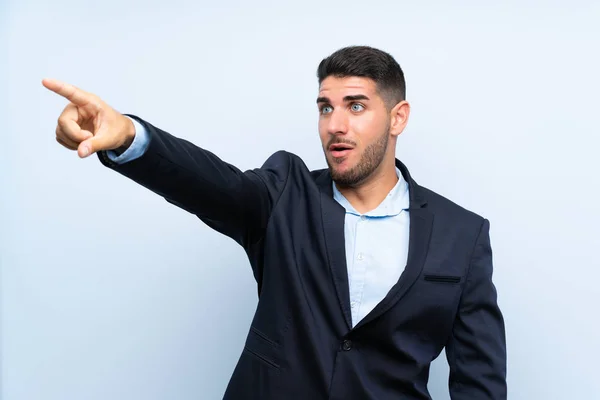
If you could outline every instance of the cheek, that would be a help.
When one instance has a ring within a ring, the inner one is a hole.
[[[366,115],[362,115],[357,117],[353,119],[350,126],[350,130],[354,133],[354,136],[364,142],[370,142],[373,135],[374,128],[372,119],[367,117]]]
[[[374,113],[370,114],[365,114],[358,117],[354,120],[351,127],[353,132],[366,143],[371,143],[379,139],[384,132],[386,124],[381,122],[384,121],[382,117]]]
[[[318,125],[319,136],[322,143],[324,146],[329,140],[329,135],[326,127],[325,124],[320,121]]]

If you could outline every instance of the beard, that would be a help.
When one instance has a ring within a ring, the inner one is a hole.
[[[333,181],[342,186],[352,187],[361,183],[367,179],[380,165],[385,157],[389,140],[389,122],[388,127],[382,135],[373,143],[368,146],[363,152],[357,165],[344,172],[337,171],[335,167],[336,160],[330,161],[327,156],[326,159],[332,179]]]

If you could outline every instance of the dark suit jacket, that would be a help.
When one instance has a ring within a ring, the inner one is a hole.
[[[445,347],[450,370],[449,387],[452,400],[506,399],[506,357],[504,324],[492,278],[492,258],[488,221],[417,184],[401,161],[396,163],[410,187],[410,233],[408,259],[404,272],[384,299],[356,327],[352,328],[345,254],[344,228],[345,210],[333,199],[331,178],[328,170],[309,171],[300,158],[283,150],[274,154],[259,168],[243,172],[209,152],[159,129],[132,115],[149,130],[151,140],[147,152],[140,158],[118,166],[102,153],[98,154],[102,163],[163,197],[169,202],[194,214],[212,228],[232,238],[246,250],[258,287],[259,301],[243,350],[224,395],[224,399],[247,400],[303,400],[332,399],[343,400],[430,399],[427,384],[430,364]]]

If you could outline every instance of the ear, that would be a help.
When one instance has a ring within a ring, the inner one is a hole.
[[[407,101],[403,100],[394,106],[390,113],[390,122],[391,120],[390,133],[391,135],[396,137],[400,135],[403,131],[408,122],[410,111],[410,106]]]

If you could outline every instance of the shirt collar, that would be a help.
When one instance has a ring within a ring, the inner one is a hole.
[[[408,184],[403,177],[399,169],[396,166],[396,173],[399,180],[378,207],[364,214],[359,213],[341,193],[337,188],[334,181],[332,182],[333,190],[333,196],[336,201],[345,208],[346,212],[352,214],[359,216],[363,215],[373,217],[379,217],[394,216],[399,214],[404,210],[408,210],[410,201],[409,196],[409,189]]]

